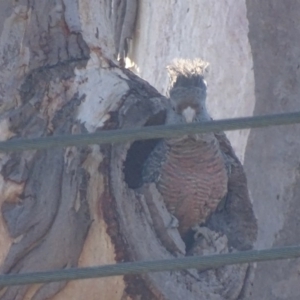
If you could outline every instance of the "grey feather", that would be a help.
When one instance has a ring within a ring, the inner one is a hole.
[[[155,148],[150,154],[145,162],[142,172],[142,176],[144,184],[145,183],[156,183],[159,179],[160,174],[162,165],[164,162],[166,158],[167,149],[166,145],[164,141],[160,141],[156,146]]]

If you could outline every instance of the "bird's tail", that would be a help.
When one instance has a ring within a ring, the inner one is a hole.
[[[172,64],[167,67],[170,79],[169,91],[170,93],[173,89],[180,88],[190,88],[192,87],[205,88],[206,86],[204,79],[204,75],[207,71],[209,63],[204,61],[200,59],[192,59],[194,60],[186,59],[175,59]]]

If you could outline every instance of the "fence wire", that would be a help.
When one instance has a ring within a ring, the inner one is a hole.
[[[102,131],[94,133],[75,135],[69,135],[53,136],[29,139],[12,139],[8,141],[0,142],[0,152],[32,150],[34,149],[39,150],[50,148],[72,146],[82,146],[90,144],[98,144],[117,143],[130,142],[136,140],[144,140],[158,138],[171,138],[186,134],[191,134],[235,130],[253,128],[265,127],[277,125],[284,125],[300,123],[300,112],[291,113],[268,115],[220,120],[181,125],[165,125],[144,127],[140,128],[122,129]]]
[[[163,260],[135,262],[122,263],[97,267],[83,268],[79,268],[42,272],[0,275],[0,287],[6,286],[53,282],[93,278],[138,274],[149,272],[178,271],[185,269],[195,269],[202,270],[221,267],[226,265],[295,258],[300,257],[300,246],[286,247],[262,250],[254,250],[235,253],[204,256],[197,256]],[[182,125],[156,126],[128,129],[104,131],[81,135],[75,135],[55,136],[30,139],[13,139],[8,141],[0,142],[0,152],[9,151],[39,150],[48,148],[72,146],[81,146],[91,144],[122,143],[137,140],[142,140],[158,138],[171,138],[186,134],[190,134],[234,130],[293,124],[300,123],[300,112],[293,113],[279,114],[212,121],[200,123]]]
[[[0,286],[6,286],[53,282],[73,280],[106,277],[114,276],[140,274],[150,272],[179,271],[185,269],[198,269],[202,270],[207,269],[216,268],[227,265],[265,261],[296,258],[300,256],[300,246],[289,246],[291,247],[286,247],[263,250],[254,250],[228,254],[223,254],[204,256],[195,256],[165,260],[147,261],[122,263],[97,267],[81,268],[77,268],[53,271],[7,275],[0,275]]]

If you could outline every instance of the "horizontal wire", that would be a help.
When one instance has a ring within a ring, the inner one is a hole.
[[[144,140],[158,138],[171,138],[186,134],[191,134],[222,131],[235,130],[250,128],[255,128],[272,126],[277,125],[284,125],[300,123],[300,112],[291,113],[268,115],[249,117],[231,119],[227,119],[182,125],[163,125],[138,128],[109,130],[92,133],[76,135],[65,135],[26,139],[13,139],[0,142],[0,152],[10,151],[39,150],[48,148],[72,146],[81,146],[91,144],[98,144],[119,143],[128,142],[136,140]]]
[[[152,272],[171,271],[193,268],[202,269],[216,268],[225,265],[245,263],[274,260],[295,258],[300,257],[300,246],[287,247],[262,250],[255,250],[229,254],[222,254],[197,257],[197,256],[165,260],[137,262],[123,263],[118,264],[87,268],[77,268],[62,270],[43,272],[16,274],[4,275],[0,275],[0,286],[19,285],[81,279],[95,278]],[[185,134],[191,134],[253,128],[300,123],[300,113],[290,113],[286,114],[282,114],[230,119],[191,124],[183,125],[166,125],[139,128],[105,131],[95,133],[80,135],[55,136],[32,139],[17,139],[4,142],[0,142],[0,151],[19,151],[33,149],[41,149],[57,147],[74,146],[80,146],[90,144],[118,143],[136,140],[143,140],[157,138],[165,138],[176,137]]]
[[[20,274],[0,275],[0,286],[6,286],[30,284],[73,280],[105,277],[135,274],[140,274],[150,272],[156,272],[171,271],[187,269],[206,269],[215,268],[227,265],[265,261],[296,258],[300,256],[300,246],[290,246],[288,247],[277,248],[262,250],[254,250],[235,253],[203,256],[192,256],[188,257],[164,260],[133,262],[122,263],[111,265],[106,265],[98,267],[80,268],[76,268],[61,270],[44,272],[26,273]]]

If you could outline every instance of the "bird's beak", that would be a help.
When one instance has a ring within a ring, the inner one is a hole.
[[[182,111],[182,115],[183,115],[187,123],[192,123],[196,115],[196,113],[195,109],[194,109],[189,106]]]

